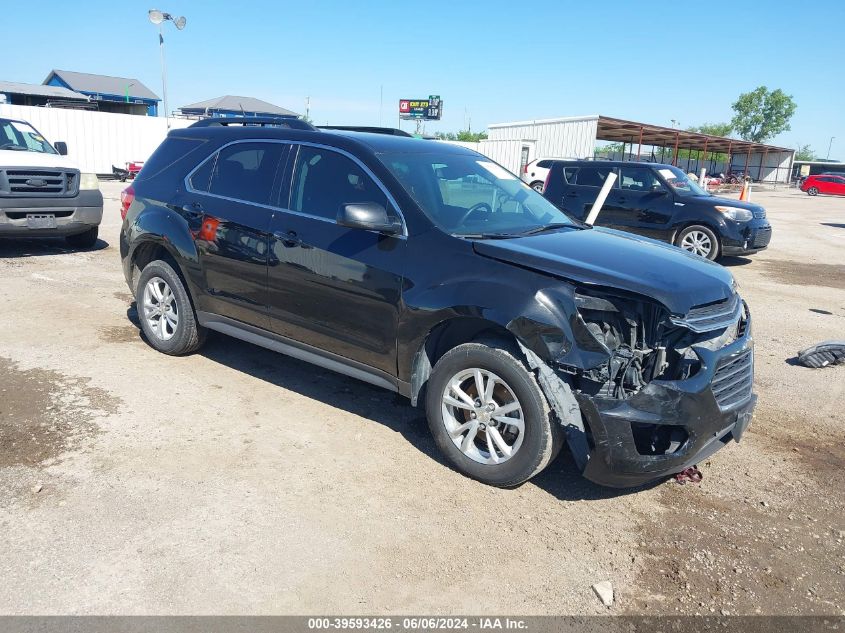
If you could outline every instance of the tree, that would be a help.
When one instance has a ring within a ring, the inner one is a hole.
[[[701,125],[688,128],[689,131],[715,136],[727,137],[733,130],[731,123],[706,123]]]
[[[810,145],[802,145],[804,146],[799,146],[795,155],[795,160],[806,161],[812,161],[817,159],[815,152],[811,149]]]
[[[757,142],[764,142],[782,132],[790,130],[789,122],[797,107],[791,96],[778,89],[770,91],[763,85],[750,92],[741,94],[732,107],[736,113],[731,122],[732,127],[742,139]]]
[[[443,140],[466,142],[478,142],[488,138],[487,132],[472,132],[469,130],[462,130],[456,133],[450,132],[438,132],[435,134],[436,138]]]

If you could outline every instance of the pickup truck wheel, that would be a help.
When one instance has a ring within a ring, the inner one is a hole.
[[[66,243],[71,247],[84,249],[91,248],[96,244],[98,237],[98,227],[95,226],[90,229],[82,233],[66,236],[65,239]]]
[[[711,229],[707,227],[698,225],[694,225],[686,228],[679,234],[676,240],[676,245],[683,249],[711,260],[716,260],[720,252],[720,245],[718,239]]]
[[[462,473],[486,484],[501,487],[513,487],[526,481],[538,473],[551,462],[560,450],[562,433],[533,374],[517,356],[518,352],[501,343],[474,343],[457,346],[439,359],[433,370],[427,387],[426,406],[428,422],[436,443],[451,464]]]
[[[149,344],[157,350],[170,355],[180,355],[192,352],[199,348],[205,340],[205,329],[198,325],[190,299],[181,279],[170,264],[162,260],[155,260],[144,268],[139,278],[136,294],[136,306],[143,331]]]

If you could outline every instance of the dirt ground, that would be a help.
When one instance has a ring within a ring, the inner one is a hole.
[[[142,341],[118,261],[119,183],[103,183],[107,206],[98,250],[70,253],[61,242],[16,241],[0,245],[0,614],[383,614],[396,613],[575,614],[614,613],[845,614],[845,491],[841,478],[845,464],[845,366],[813,371],[793,364],[796,350],[824,339],[845,338],[845,198],[809,197],[794,190],[753,193],[767,208],[775,230],[771,248],[755,256],[727,261],[753,311],[759,407],[747,435],[700,465],[705,477],[701,485],[665,483],[633,491],[602,489],[579,478],[566,452],[539,478],[515,490],[495,490],[460,476],[445,465],[428,434],[423,415],[394,394],[219,335],[193,357],[171,358],[155,352]],[[613,582],[617,601],[609,609],[601,605],[590,586],[605,579]]]

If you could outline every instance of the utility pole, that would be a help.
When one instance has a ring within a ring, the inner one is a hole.
[[[826,159],[829,159],[833,140],[835,140],[835,137],[832,136],[830,139],[829,146]]]
[[[383,114],[383,85],[380,85],[380,99],[379,120],[379,124],[380,128],[382,126]]]
[[[306,121],[310,121],[310,96],[306,96],[305,101],[305,117]]]
[[[150,22],[159,27],[159,35],[160,53],[162,72],[162,78],[163,100],[164,114],[166,121],[166,127],[170,129],[167,94],[167,82],[163,32],[163,22],[168,21],[173,22],[178,31],[184,30],[186,23],[186,17],[175,17],[168,13],[153,9],[147,12]]]

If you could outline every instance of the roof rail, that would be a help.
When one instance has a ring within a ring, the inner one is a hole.
[[[316,128],[307,122],[292,116],[266,117],[258,117],[237,116],[233,117],[214,117],[200,120],[192,124],[190,127],[207,127],[220,126],[225,127],[233,125],[267,127],[286,127],[290,129],[316,131]]]
[[[338,126],[327,125],[323,126],[317,126],[318,129],[364,132],[389,135],[408,137],[414,136],[405,131],[397,128],[374,126]]]

